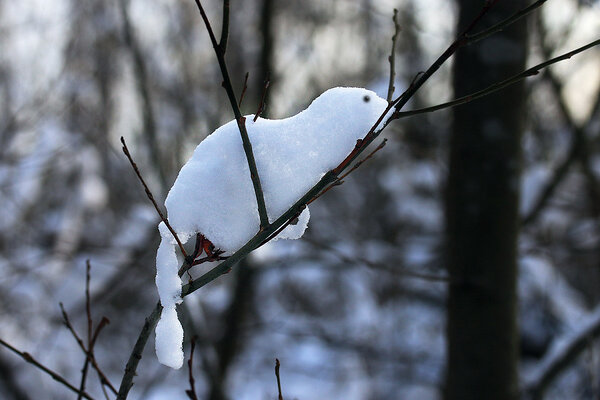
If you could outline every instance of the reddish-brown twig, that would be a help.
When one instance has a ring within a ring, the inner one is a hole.
[[[137,165],[134,161],[132,157],[126,144],[125,139],[121,136],[122,149],[124,153],[128,159],[134,170],[138,178],[142,184],[144,188],[146,194],[149,199],[152,203],[160,218],[164,223],[175,239],[184,257],[187,257],[187,254],[178,236],[174,230],[171,226],[167,219],[163,214],[155,200],[153,195],[142,176],[140,171]]]
[[[275,368],[275,373],[277,382],[278,392],[278,400],[283,400],[281,385],[280,378],[280,362],[276,357]]]
[[[190,388],[185,392],[190,400],[198,400],[198,398],[195,389],[195,380],[193,374],[193,359],[195,347],[195,338],[192,338],[191,343],[191,347],[190,356],[188,362],[187,361],[188,367],[188,371]]]
[[[240,106],[240,109],[248,86],[246,85],[248,84],[249,72],[246,72],[242,89],[238,105],[239,108]]]
[[[260,103],[257,111],[253,119],[253,123],[254,121],[255,123],[259,116],[263,113],[266,106],[265,102],[266,96],[270,83],[270,81],[268,77],[264,83],[264,85]]]

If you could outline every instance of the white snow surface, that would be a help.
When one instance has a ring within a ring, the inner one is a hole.
[[[388,102],[369,90],[361,88],[337,87],[326,91],[311,103],[307,109],[292,117],[276,120],[259,118],[254,122],[254,115],[248,115],[245,122],[262,185],[269,221],[274,221],[288,209],[328,171],[339,165],[354,148],[357,140],[363,138],[386,109]],[[238,126],[235,120],[220,127],[197,146],[191,158],[181,170],[165,201],[170,224],[184,244],[194,233],[201,233],[219,249],[231,254],[248,242],[258,231],[260,226],[257,203]],[[173,237],[162,221],[159,225],[161,240],[157,254],[157,269],[156,282],[163,310],[161,318],[156,328],[156,355],[162,364],[178,370],[182,365],[184,358],[182,348],[183,330],[176,313],[176,304],[181,303],[181,281],[178,275],[178,265]],[[307,207],[295,223],[290,225],[278,235],[277,239],[299,239],[307,227],[310,215]]]
[[[177,317],[176,305],[181,302],[181,280],[178,274],[178,262],[175,250],[175,239],[164,223],[160,222],[159,227],[161,239],[156,258],[157,266],[156,283],[161,303],[163,307],[162,314],[155,331],[156,335],[155,346],[157,357],[160,363],[175,369],[179,369],[183,365],[184,357],[182,346],[183,338],[183,329]],[[188,239],[182,236],[181,239]]]
[[[184,354],[182,348],[184,333],[181,323],[178,319],[177,312],[174,306],[172,307],[164,307],[155,331],[156,335],[155,346],[158,359],[160,363],[174,369],[179,369],[183,365],[184,359]]]
[[[363,137],[375,123],[387,106],[387,102],[371,91],[360,88],[345,88],[340,87],[328,90],[313,101],[307,109],[292,117],[279,120],[259,119],[253,123],[253,115],[246,116],[246,124],[263,190],[269,219],[273,221],[286,211],[328,171],[336,167],[353,149],[357,140]],[[259,231],[259,218],[256,200],[245,154],[236,121],[232,121],[219,128],[198,145],[191,158],[181,170],[166,199],[169,221],[175,230],[188,236],[200,232],[218,248],[227,252],[235,252]],[[306,211],[297,224],[289,227],[282,233],[281,238],[295,239],[302,236],[310,215]]]

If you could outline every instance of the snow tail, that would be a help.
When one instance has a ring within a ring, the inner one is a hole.
[[[159,228],[161,239],[156,258],[156,284],[163,310],[155,331],[156,335],[155,346],[157,357],[160,363],[175,369],[180,369],[184,362],[183,346],[183,338],[184,334],[182,326],[177,316],[176,305],[181,303],[181,280],[178,274],[178,263],[176,253],[176,243],[172,235],[161,221]]]

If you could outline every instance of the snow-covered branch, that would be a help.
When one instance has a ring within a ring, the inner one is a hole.
[[[224,0],[223,11],[223,22],[221,40],[219,44],[216,39],[209,20],[201,4],[200,0],[195,1],[210,37],[219,65],[223,78],[223,84],[233,111],[242,140],[245,154],[250,172],[250,177],[253,185],[258,208],[261,229],[265,228],[269,223],[262,186],[250,140],[248,134],[246,127],[246,120],[242,115],[233,88],[225,59],[225,54],[227,42],[229,22],[229,0]]]
[[[573,362],[600,334],[600,306],[598,306],[590,315],[585,322],[582,323],[578,329],[559,338],[554,342],[547,354],[542,360],[536,368],[525,377],[523,387],[523,392],[532,399],[540,399],[548,386],[566,369],[570,366]]]

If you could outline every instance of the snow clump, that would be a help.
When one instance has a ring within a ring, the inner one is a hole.
[[[245,123],[263,190],[269,222],[276,220],[330,170],[338,166],[354,148],[357,140],[363,138],[385,110],[388,103],[373,92],[362,88],[339,87],[328,90],[313,101],[307,109],[294,116],[280,120],[258,119],[254,122],[254,115],[247,115]],[[182,168],[165,201],[169,222],[183,243],[197,233],[201,233],[226,254],[232,254],[246,243],[259,231],[260,223],[256,199],[237,123],[233,120],[220,127],[198,145],[189,161]],[[162,316],[156,328],[156,350],[159,362],[178,370],[183,364],[182,340],[183,330],[177,318],[175,307],[181,300],[181,281],[178,275],[178,264],[175,252],[175,241],[162,222],[159,226],[162,240],[157,253],[157,285],[163,310]],[[299,239],[307,227],[310,215],[307,207],[299,217],[296,224],[287,226],[279,235],[277,239]]]

